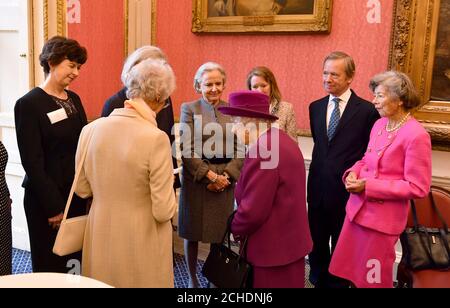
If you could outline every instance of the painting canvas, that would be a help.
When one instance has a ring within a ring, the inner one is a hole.
[[[440,101],[450,101],[450,23],[448,22],[450,19],[450,1],[442,1],[441,5],[436,43],[436,47],[431,88],[431,100]]]
[[[314,0],[208,0],[208,17],[229,16],[245,16],[278,15],[297,15],[314,14]]]
[[[316,32],[329,33],[331,26],[331,18],[332,0],[193,0],[193,21],[192,32],[201,32]]]

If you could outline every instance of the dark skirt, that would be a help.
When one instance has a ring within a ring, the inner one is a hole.
[[[43,207],[39,205],[36,198],[30,189],[25,189],[24,202],[30,241],[31,255],[33,272],[47,272],[72,273],[81,274],[81,251],[67,256],[59,257],[52,252],[57,233],[57,230],[51,228],[48,223],[48,219],[44,212]],[[85,201],[75,195],[74,196],[68,217],[72,217],[81,215],[85,213]]]

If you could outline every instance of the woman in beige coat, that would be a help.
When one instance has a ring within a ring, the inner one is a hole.
[[[172,236],[171,219],[175,213],[176,205],[173,187],[173,178],[170,143],[166,134],[157,128],[156,115],[164,106],[164,102],[172,92],[175,86],[175,80],[172,69],[165,61],[148,59],[133,67],[126,79],[127,96],[130,100],[126,101],[124,108],[114,110],[109,117],[99,119],[86,126],[81,134],[76,156],[77,166],[87,146],[86,158],[77,184],[76,193],[83,198],[93,197],[84,239],[83,252],[82,274],[104,282],[115,287],[173,287]]]

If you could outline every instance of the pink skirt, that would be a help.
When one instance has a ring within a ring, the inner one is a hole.
[[[333,254],[329,269],[330,274],[349,280],[358,288],[393,288],[393,265],[395,261],[395,245],[398,239],[398,235],[390,235],[366,228],[350,221],[346,215],[344,224],[335,250]]]
[[[304,288],[305,284],[305,258],[298,259],[299,260],[284,266],[268,267],[253,267],[253,288]]]

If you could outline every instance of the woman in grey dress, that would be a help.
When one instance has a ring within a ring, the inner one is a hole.
[[[7,185],[5,177],[5,170],[8,159],[8,155],[6,150],[2,142],[0,140],[0,276],[5,275],[10,275],[12,272],[12,243],[11,220],[11,205],[12,201],[10,198],[10,194]]]
[[[189,287],[198,287],[198,280],[196,276],[196,268],[198,252],[198,242],[211,243],[220,243],[226,228],[227,217],[233,212],[234,196],[234,184],[239,177],[244,155],[243,150],[239,151],[236,139],[231,131],[232,123],[231,118],[219,112],[217,108],[228,104],[220,99],[224,89],[226,80],[225,70],[218,64],[209,62],[199,67],[194,79],[194,87],[197,92],[202,94],[201,99],[193,102],[181,104],[180,137],[182,153],[183,171],[179,213],[179,236],[185,239],[185,254],[190,276]]]

